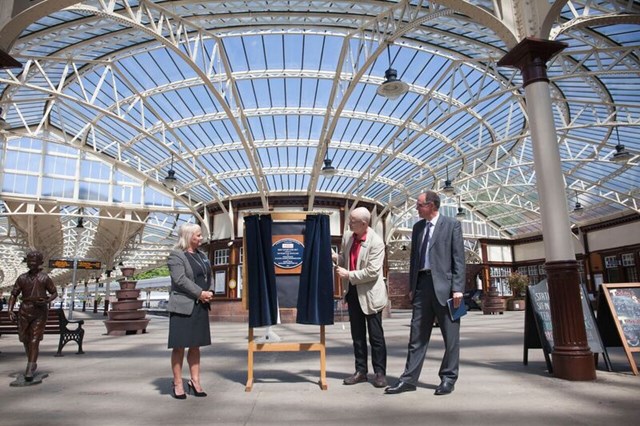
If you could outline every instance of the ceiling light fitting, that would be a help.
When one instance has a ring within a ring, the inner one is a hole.
[[[336,174],[336,170],[334,166],[332,166],[332,161],[328,156],[328,142],[327,144],[327,148],[325,152],[324,166],[322,167],[321,172],[322,175],[329,178],[335,175]]]
[[[390,100],[394,100],[407,93],[409,89],[408,83],[403,82],[397,78],[398,74],[397,70],[392,68],[392,64],[389,44],[387,44],[388,59],[389,67],[385,72],[385,80],[377,89],[377,94]]]
[[[172,190],[177,186],[177,179],[175,176],[175,172],[173,168],[174,157],[172,153],[171,160],[171,165],[167,175],[163,180],[163,184],[168,188]]]
[[[84,213],[82,208],[80,208],[79,211],[79,215],[80,215],[77,220],[75,228],[75,231],[78,236],[78,237],[82,235],[86,229],[84,225],[84,219],[83,215]]]
[[[631,154],[626,150],[624,145],[620,144],[620,142],[618,130],[618,126],[615,127],[617,138],[617,144],[615,147],[616,152],[612,156],[612,161],[617,162],[626,162],[631,158]]]
[[[584,209],[578,199],[578,194],[576,190],[575,193],[575,200],[576,200],[573,212],[576,216],[580,216],[584,213]]]
[[[448,197],[452,197],[455,193],[455,189],[452,185],[452,183],[450,179],[449,180],[448,169],[448,165],[446,165],[446,178],[444,186],[441,191]]]
[[[462,198],[458,197],[458,206],[457,210],[456,219],[459,221],[463,221],[466,216],[466,215],[463,208],[461,206],[461,199]]]

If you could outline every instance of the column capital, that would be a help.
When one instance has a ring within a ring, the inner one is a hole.
[[[499,66],[507,66],[517,68],[522,72],[523,78],[523,87],[537,81],[549,81],[546,72],[546,62],[558,53],[567,47],[567,43],[530,37],[526,37],[496,63]]]
[[[2,50],[0,48],[0,69],[15,68],[22,68],[22,64],[10,55]]]

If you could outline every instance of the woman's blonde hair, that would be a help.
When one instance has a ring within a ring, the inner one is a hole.
[[[200,225],[192,223],[188,223],[180,226],[178,233],[178,240],[174,248],[177,249],[186,250],[189,248],[191,239],[194,234],[198,231],[202,231]]]

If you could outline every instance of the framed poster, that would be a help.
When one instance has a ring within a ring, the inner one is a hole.
[[[215,271],[214,280],[214,290],[215,294],[225,294],[226,286],[226,271],[222,270],[217,270],[219,271]]]
[[[601,329],[612,330],[611,324],[615,325],[620,344],[623,346],[634,375],[638,375],[638,368],[634,357],[634,353],[640,353],[640,283],[621,283],[619,284],[602,284],[600,289],[605,301],[600,300],[598,306],[598,324]],[[615,341],[610,341],[612,346]]]

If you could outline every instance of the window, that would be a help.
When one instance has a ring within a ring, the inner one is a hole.
[[[511,273],[511,269],[508,267],[490,267],[490,274],[491,286],[495,286],[500,296],[505,296],[512,295],[508,285],[507,280],[508,275]]]
[[[584,262],[579,260],[578,262],[577,260],[577,266],[578,272],[580,279],[580,283],[586,285],[586,276],[585,271]]]
[[[228,249],[219,249],[214,251],[214,266],[228,265],[229,264],[229,260],[230,250]]]
[[[606,269],[610,269],[617,268],[619,264],[616,256],[606,256],[604,259],[605,267]]]
[[[539,283],[543,279],[545,278],[545,271],[543,263],[542,265],[528,265],[526,274],[529,278],[529,284],[532,285]]]
[[[633,253],[625,253],[621,255],[622,265],[626,267],[631,266],[635,266],[634,256]]]
[[[621,261],[623,268],[624,266],[625,280],[628,282],[638,282],[638,271],[635,265],[635,259],[633,253],[623,253],[621,256]]]

